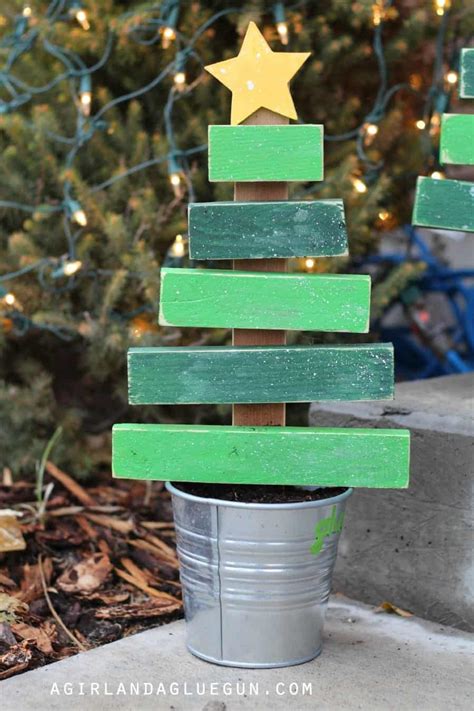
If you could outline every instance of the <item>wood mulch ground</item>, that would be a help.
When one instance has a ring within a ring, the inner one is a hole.
[[[41,500],[37,501],[34,482],[12,482],[8,470],[4,472],[0,493],[0,680],[149,628],[169,622],[183,616],[170,498],[161,482],[150,483],[113,480],[105,475],[81,484],[48,461]]]

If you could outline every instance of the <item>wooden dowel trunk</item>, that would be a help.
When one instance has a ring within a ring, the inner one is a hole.
[[[264,404],[233,404],[233,425],[248,426],[285,426],[286,405],[282,403],[266,403]],[[261,201],[288,200],[288,182],[246,182],[244,183],[235,183],[234,194],[234,201]],[[286,345],[286,330],[267,330],[233,329],[232,345],[239,346],[262,345]],[[287,271],[287,259],[273,259],[233,260],[233,268],[244,271],[283,272]],[[259,109],[243,123],[250,125],[281,125],[290,123],[288,119],[274,112],[264,109]]]

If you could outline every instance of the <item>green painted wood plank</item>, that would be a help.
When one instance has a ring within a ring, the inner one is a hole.
[[[229,271],[225,270],[161,268],[161,291],[159,321],[162,325],[219,328],[310,330],[329,331],[342,331],[364,333],[368,331],[370,302],[370,277],[366,275],[323,275]]]
[[[474,48],[465,48],[461,50],[460,71],[460,98],[474,98]]]
[[[268,484],[377,487],[382,488],[406,488],[409,480],[409,431],[401,429],[338,429],[283,427],[255,427],[145,424],[118,424],[113,427],[113,476],[121,478],[239,484]]]
[[[285,181],[319,181],[323,179],[323,125],[292,124],[294,125],[209,125],[209,178],[210,182]]]
[[[129,403],[134,404],[258,403],[277,402],[309,402],[315,400],[373,400],[393,398],[393,344],[365,344],[341,346],[164,347],[130,348],[128,355]]]
[[[442,118],[440,146],[440,160],[442,164],[474,165],[474,114],[444,114]]]
[[[243,259],[336,256],[348,254],[343,200],[320,200],[312,201],[228,202],[190,203],[188,210],[190,258],[198,260]]]
[[[414,225],[453,230],[474,232],[474,183],[465,181],[432,179],[427,177],[419,177],[417,183],[414,208],[412,221]]]

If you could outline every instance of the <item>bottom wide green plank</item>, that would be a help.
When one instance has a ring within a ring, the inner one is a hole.
[[[118,424],[113,427],[113,475],[120,478],[198,482],[211,483],[351,486],[379,488],[406,488],[409,480],[409,431],[401,429],[339,429],[284,427],[253,427],[149,424]]]

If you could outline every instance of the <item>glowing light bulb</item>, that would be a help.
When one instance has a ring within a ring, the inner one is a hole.
[[[442,171],[436,170],[435,170],[430,173],[430,177],[434,179],[440,180],[445,179],[445,175]]]
[[[78,224],[83,227],[87,225],[87,218],[85,213],[83,209],[81,208],[76,208],[72,214],[72,219]]]
[[[88,20],[86,11],[83,9],[78,9],[75,14],[75,17],[78,22],[85,31],[89,30],[90,28],[90,24]]]
[[[357,178],[353,178],[352,181],[354,188],[358,193],[362,194],[366,192],[367,192],[367,186],[361,179]]]
[[[381,210],[380,210],[378,214],[378,219],[379,217],[380,221],[384,222],[389,219],[390,215],[390,213],[385,209]]]
[[[309,270],[313,268],[315,264],[315,260],[312,258],[307,258],[305,261],[305,268]]]
[[[420,119],[421,120],[416,121],[416,127],[420,130],[424,130],[426,127],[426,123],[424,120]]]
[[[452,70],[446,74],[445,78],[448,84],[453,85],[457,84],[458,78],[458,73]]]
[[[276,27],[278,33],[280,38],[280,40],[283,45],[288,45],[288,27],[286,22],[282,21],[283,22],[277,22]]]
[[[169,176],[169,180],[176,198],[181,198],[183,193],[183,189],[181,175],[177,172],[172,172]]]
[[[175,40],[176,36],[176,33],[173,27],[167,25],[162,31],[162,46],[165,50],[170,46],[171,42]]]
[[[176,87],[179,91],[183,89],[186,82],[186,75],[184,71],[179,71],[175,73],[174,78],[174,83]]]
[[[381,23],[383,18],[383,8],[379,5],[381,4],[374,4],[372,7],[373,21],[373,25],[378,27]]]
[[[275,25],[280,38],[281,43],[284,45],[288,45],[288,26],[286,21],[285,8],[283,2],[276,2],[273,7],[273,13]]]
[[[69,261],[65,263],[63,267],[63,271],[64,275],[69,276],[71,276],[77,272],[82,266],[82,261],[78,260],[73,260],[75,261]]]
[[[80,95],[80,99],[81,107],[82,111],[85,116],[89,116],[90,114],[91,107],[92,95],[90,91],[83,91]]]
[[[430,123],[430,135],[437,135],[440,129],[441,119],[441,115],[436,113],[431,116]]]
[[[171,154],[168,158],[168,174],[170,183],[173,189],[174,194],[176,198],[181,198],[183,194],[182,178],[182,174],[181,167],[176,157]]]
[[[368,135],[372,137],[376,135],[377,134],[379,129],[377,125],[373,124],[368,124],[366,127],[366,131]]]
[[[32,13],[32,9],[28,4],[24,6],[22,12],[23,17],[27,18],[31,17]]]
[[[179,258],[184,256],[186,252],[186,248],[187,240],[180,234],[175,236],[175,240],[170,250],[170,254],[174,257],[178,257]]]
[[[13,293],[9,292],[4,296],[4,300],[7,305],[12,306],[15,304],[16,300],[16,299]]]
[[[447,10],[449,10],[451,6],[451,0],[435,0],[435,6],[436,14],[439,16],[443,16]]]
[[[416,73],[414,73],[409,76],[409,82],[410,86],[414,89],[419,90],[421,89],[423,83],[423,79],[421,75]]]

